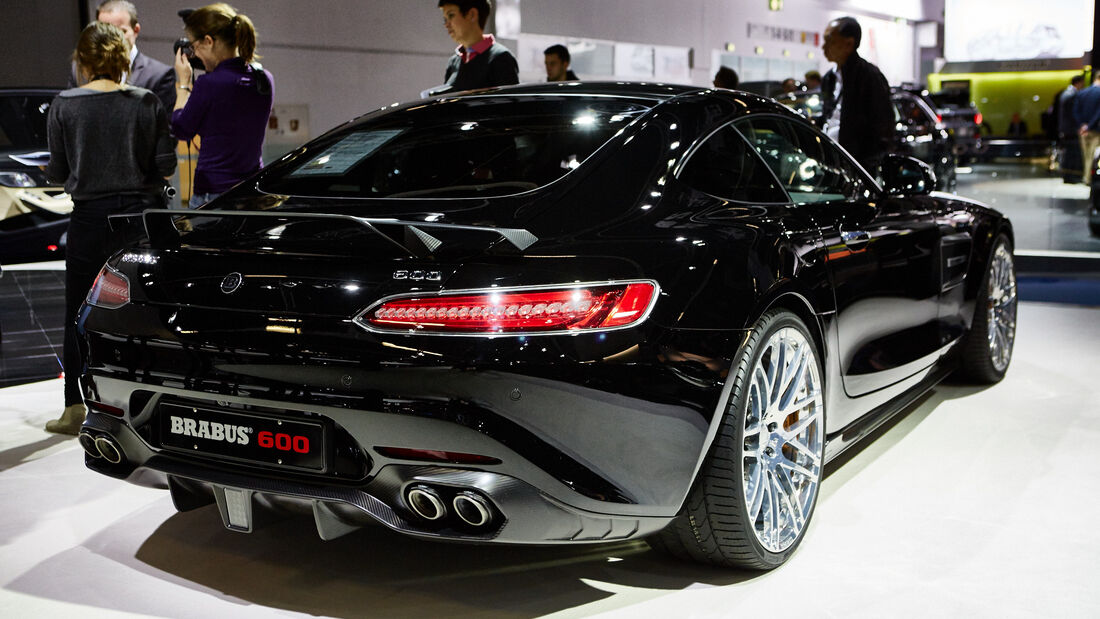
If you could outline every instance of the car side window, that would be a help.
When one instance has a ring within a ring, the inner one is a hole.
[[[785,203],[790,201],[773,176],[737,131],[728,125],[713,133],[695,151],[679,176],[680,180],[695,189],[718,197],[736,201],[763,203]]]
[[[868,184],[850,159],[826,138],[812,129],[787,119],[776,117],[760,117],[741,120],[734,125],[763,158],[795,203],[821,202],[852,199],[865,195],[869,189]]]

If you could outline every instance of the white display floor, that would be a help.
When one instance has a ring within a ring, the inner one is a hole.
[[[1014,362],[1004,383],[986,389],[943,384],[847,461],[829,466],[814,521],[799,552],[783,567],[766,574],[704,568],[661,558],[640,542],[565,548],[483,547],[419,542],[374,526],[328,543],[317,539],[311,519],[289,518],[249,535],[226,531],[212,506],[183,514],[175,513],[167,492],[136,487],[87,471],[75,439],[45,434],[41,426],[61,411],[61,383],[56,380],[0,390],[0,614],[4,617],[461,617],[818,617],[1100,617],[1096,585],[1100,578],[1100,309],[1023,303]]]

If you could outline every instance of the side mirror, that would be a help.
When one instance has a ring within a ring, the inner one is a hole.
[[[914,158],[895,154],[887,154],[879,168],[879,175],[883,182],[884,188],[889,195],[914,195],[927,194],[935,188],[936,182],[936,176],[930,166],[923,162]]]

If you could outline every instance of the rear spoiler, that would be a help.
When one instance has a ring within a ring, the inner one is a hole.
[[[133,238],[143,231],[154,249],[180,248],[183,236],[201,226],[204,220],[230,218],[254,219],[268,218],[274,226],[280,221],[307,220],[327,220],[362,227],[376,234],[414,258],[426,258],[444,245],[445,241],[436,237],[469,239],[470,236],[483,236],[493,245],[504,242],[521,253],[539,240],[526,229],[490,227],[392,219],[367,218],[340,214],[283,212],[204,210],[188,211],[177,209],[149,209],[139,214],[116,215],[109,218],[112,230],[127,238]]]

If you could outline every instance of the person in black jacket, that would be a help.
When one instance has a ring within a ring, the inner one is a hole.
[[[831,100],[834,96],[836,105],[828,121],[831,126],[838,123],[837,140],[852,156],[872,174],[876,174],[878,165],[889,150],[894,133],[894,117],[889,86],[884,76],[877,67],[860,56],[857,51],[861,41],[861,27],[853,17],[841,17],[829,23],[824,33],[823,53],[828,60],[837,64],[838,71],[832,72],[823,79],[822,89]]]
[[[518,84],[518,63],[510,51],[504,46],[495,42],[493,35],[483,33],[491,8],[489,0],[440,0],[438,5],[442,12],[447,32],[459,46],[449,62],[445,72],[445,84],[448,90],[458,91],[514,84]],[[446,90],[432,90],[434,94]]]

